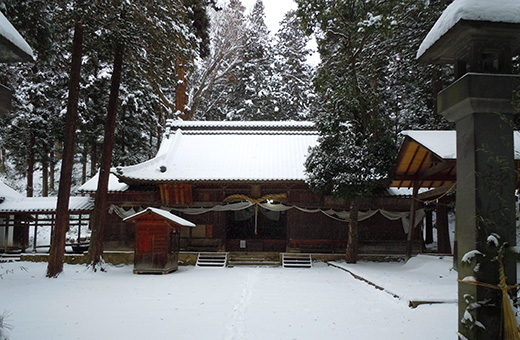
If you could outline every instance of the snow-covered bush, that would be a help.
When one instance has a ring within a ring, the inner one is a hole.
[[[4,312],[0,317],[0,340],[9,340],[9,333],[13,328],[13,326],[9,323],[8,322],[8,317],[11,315],[4,311]]]

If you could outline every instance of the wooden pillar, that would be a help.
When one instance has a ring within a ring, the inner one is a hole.
[[[419,186],[418,182],[415,181],[413,184],[412,197],[410,207],[409,231],[407,237],[406,252],[405,256],[407,260],[411,258],[413,249],[414,234],[415,224],[417,205],[418,201],[417,200]]]
[[[81,239],[81,232],[82,220],[82,216],[83,215],[79,214],[78,219],[78,235],[77,240],[78,246],[79,246]]]
[[[35,217],[35,222],[33,240],[33,250],[34,254],[36,252],[37,244],[37,233],[39,221],[39,214],[36,214]]]
[[[37,221],[34,227],[33,242],[33,253],[36,253],[37,241],[37,234],[38,226]]]
[[[436,219],[437,233],[437,238],[438,250],[440,253],[451,254],[451,245],[450,241],[449,228],[448,215],[447,200],[445,196],[437,201]]]
[[[433,213],[431,209],[426,209],[425,214],[425,244],[429,244],[433,243]]]
[[[352,203],[350,212],[349,223],[348,241],[346,255],[346,263],[356,263],[358,255],[358,221],[359,203],[358,199],[354,199],[353,203]]]

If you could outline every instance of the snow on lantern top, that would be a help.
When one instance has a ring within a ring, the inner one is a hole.
[[[455,0],[447,7],[421,44],[417,53],[417,59],[422,62],[429,63],[455,63],[457,76],[460,76],[468,72],[495,73],[512,73],[512,56],[517,54],[520,50],[520,0]]]

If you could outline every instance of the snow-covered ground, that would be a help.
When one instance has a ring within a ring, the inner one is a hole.
[[[457,317],[456,304],[452,303],[420,306],[414,309],[408,307],[408,298],[450,300],[455,299],[456,276],[449,260],[420,256],[406,263],[359,263],[351,266],[341,262],[336,263],[402,297],[397,298],[355,278],[344,270],[318,262],[310,269],[259,268],[253,267],[215,268],[180,267],[179,271],[166,275],[133,275],[132,266],[108,267],[106,272],[92,272],[79,265],[66,265],[64,273],[56,279],[45,279],[46,263],[17,262],[0,264],[0,311],[8,315],[7,323],[14,327],[10,333],[12,340],[79,339],[118,339],[237,340],[260,339],[264,340],[367,339],[403,340],[416,338],[420,332],[422,340],[456,338]]]

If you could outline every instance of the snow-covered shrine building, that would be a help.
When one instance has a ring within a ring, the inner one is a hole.
[[[106,220],[105,250],[134,250],[136,230],[122,219],[148,207],[162,208],[196,224],[195,228],[181,230],[181,251],[310,252],[344,253],[347,245],[349,208],[347,204],[324,195],[313,193],[305,182],[304,163],[310,147],[317,143],[318,133],[312,122],[209,122],[169,121],[160,149],[155,157],[140,164],[112,169],[109,191],[110,212]],[[389,196],[366,198],[359,214],[359,234],[360,252],[404,253],[410,204],[410,197]],[[84,194],[93,194],[97,186],[97,175],[78,189]]]

